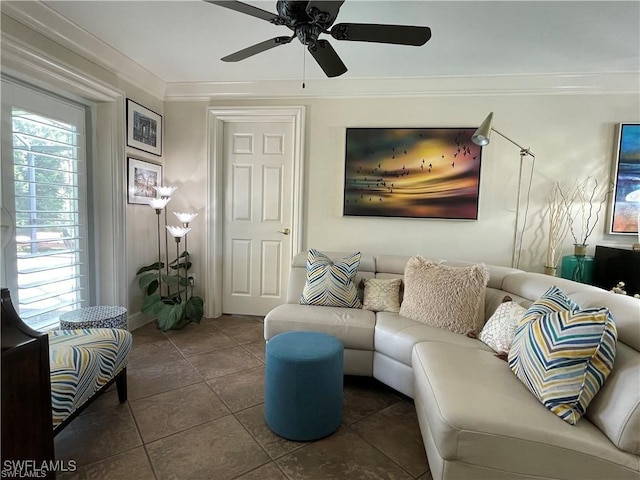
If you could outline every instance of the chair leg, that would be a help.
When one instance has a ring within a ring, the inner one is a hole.
[[[121,403],[126,402],[127,398],[127,390],[126,371],[125,367],[118,375],[116,379],[116,384],[119,401]]]

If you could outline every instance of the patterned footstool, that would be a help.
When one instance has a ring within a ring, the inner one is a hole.
[[[60,315],[60,328],[66,330],[96,328],[110,328],[127,329],[127,308],[119,306],[91,306],[77,309]]]
[[[265,393],[265,420],[270,429],[277,434],[290,440],[307,441],[318,439],[333,433],[342,423],[343,393],[343,344],[337,339],[327,334],[316,332],[287,332],[275,336],[268,341],[266,348]]]
[[[57,330],[49,332],[49,347],[52,407],[54,431],[59,431],[74,417],[74,413],[106,385],[116,380],[120,402],[126,401],[126,365],[132,345],[132,336],[130,332],[120,329],[85,329],[81,330]]]

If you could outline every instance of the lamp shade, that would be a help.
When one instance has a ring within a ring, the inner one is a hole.
[[[161,196],[162,197],[169,197],[174,193],[177,188],[178,187],[172,186],[154,186],[155,191],[156,190],[157,194]]]
[[[174,212],[173,212],[180,222],[189,224],[198,214],[196,213],[175,212]]]
[[[156,210],[160,210],[164,209],[167,204],[170,200],[170,198],[154,198],[149,200],[149,205]]]
[[[490,142],[490,137],[492,129],[492,124],[493,112],[488,114],[488,115],[472,136],[472,140],[474,144],[481,146],[487,146]]]
[[[177,239],[184,237],[191,229],[192,228],[186,228],[178,226],[173,226],[169,225],[165,227],[173,237]]]

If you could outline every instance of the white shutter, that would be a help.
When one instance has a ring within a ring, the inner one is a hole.
[[[8,114],[10,104],[12,168],[7,168],[3,154],[3,184],[7,186],[6,176],[11,178],[11,185],[3,189],[3,205],[14,217],[15,235],[7,248],[12,251],[5,259],[16,263],[7,269],[7,282],[22,319],[34,328],[42,330],[56,326],[60,314],[81,307],[88,297],[87,247],[88,243],[86,184],[87,176],[85,148],[84,108],[28,88],[3,82],[3,117]],[[12,94],[5,96],[7,85]],[[7,199],[8,192],[14,200]]]

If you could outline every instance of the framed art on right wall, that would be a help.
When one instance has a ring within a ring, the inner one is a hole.
[[[620,123],[618,127],[616,147],[614,190],[611,212],[610,233],[615,234],[637,234],[639,230],[640,214],[640,123]]]

